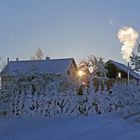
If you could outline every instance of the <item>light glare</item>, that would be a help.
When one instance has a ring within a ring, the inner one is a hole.
[[[81,78],[83,75],[83,71],[79,70],[78,73],[78,74]]]

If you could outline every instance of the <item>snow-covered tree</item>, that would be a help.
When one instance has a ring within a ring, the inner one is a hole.
[[[106,71],[104,60],[103,62],[103,58],[94,56],[95,55],[89,55],[91,56],[87,56],[87,58],[82,59],[79,64],[79,67],[85,70],[87,70],[87,69],[91,72],[92,76],[106,77],[107,69]]]
[[[39,47],[39,49],[38,47],[35,53],[31,58],[33,60],[40,60],[44,59],[44,54],[43,49]]]

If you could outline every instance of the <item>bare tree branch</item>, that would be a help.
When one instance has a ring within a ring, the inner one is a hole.
[[[34,56],[31,57],[32,60],[40,60],[44,59],[44,53],[42,49],[43,48],[38,48],[35,53]]]
[[[95,55],[91,55],[89,56],[88,56],[80,61],[79,66],[80,69],[85,71],[86,70],[90,71],[92,74],[100,76],[106,76],[105,62],[104,64],[103,58],[94,56]]]

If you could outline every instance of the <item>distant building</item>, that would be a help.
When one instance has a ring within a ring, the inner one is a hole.
[[[106,62],[106,68],[108,71],[108,75],[106,75],[110,78],[112,78],[117,79],[115,78],[127,79],[128,75],[128,66],[125,65],[121,63],[117,62],[113,60],[110,60]],[[129,68],[130,72],[129,74],[130,78],[131,79],[140,80],[140,75],[132,70],[130,69]]]
[[[1,80],[2,88],[3,88],[8,85],[9,82],[15,78],[19,76],[20,76],[31,73],[36,72],[34,73],[45,74],[54,74],[60,76],[67,76],[75,80],[77,79],[77,66],[73,58],[59,59],[51,59],[47,57],[45,60],[35,60],[19,61],[18,59],[15,61],[9,61],[7,65],[1,73]]]

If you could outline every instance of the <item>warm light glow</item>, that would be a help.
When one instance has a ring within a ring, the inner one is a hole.
[[[86,81],[85,83],[83,80],[82,85],[86,85]]]
[[[121,73],[119,71],[118,76],[120,79],[121,77]]]
[[[78,73],[79,76],[82,77],[84,73],[82,72],[84,71],[79,70]]]

